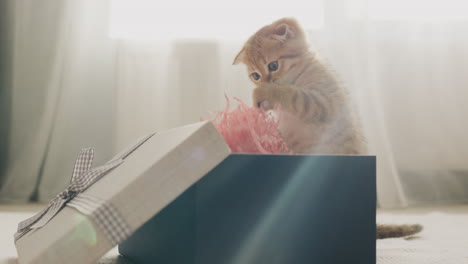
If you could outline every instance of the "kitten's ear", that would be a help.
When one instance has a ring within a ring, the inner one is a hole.
[[[241,51],[238,53],[233,62],[233,65],[235,65],[243,61],[244,57],[244,55],[245,47],[243,47]]]
[[[294,38],[296,34],[295,35],[295,31],[290,25],[283,23],[279,25],[273,30],[273,33],[271,37],[282,42],[285,42],[286,40]]]

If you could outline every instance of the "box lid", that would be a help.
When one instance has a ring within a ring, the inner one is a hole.
[[[71,205],[80,197],[86,197],[98,201],[104,201],[99,207],[89,209],[89,215],[83,213],[70,206],[65,206],[43,227],[32,230],[16,241],[19,260],[20,264],[35,263],[93,263],[119,242],[109,239],[109,230],[105,232],[108,214],[107,208],[113,208],[109,212],[122,230],[118,228],[114,232],[122,232],[126,238],[143,224],[211,170],[231,153],[229,148],[214,126],[209,122],[201,122],[173,129],[155,134],[138,147],[129,155],[123,158],[123,162],[66,204]],[[101,211],[98,216],[95,211]]]

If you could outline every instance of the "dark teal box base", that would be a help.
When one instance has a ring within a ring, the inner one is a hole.
[[[118,248],[121,254],[136,263],[170,264],[295,264],[316,263],[325,264],[350,263],[375,264],[376,258],[375,244],[376,240],[376,161],[374,156],[306,156],[284,155],[254,155],[232,154],[202,179],[186,191],[139,229]]]

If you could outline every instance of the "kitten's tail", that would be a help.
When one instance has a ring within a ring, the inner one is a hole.
[[[417,233],[421,231],[423,228],[422,226],[418,224],[410,225],[387,225],[377,224],[377,239],[379,239],[401,237],[409,236]]]

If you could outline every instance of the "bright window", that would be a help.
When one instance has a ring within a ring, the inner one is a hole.
[[[243,0],[228,1],[212,0],[183,1],[179,0],[159,1],[152,0],[111,0],[110,36],[116,38],[150,39],[199,38],[234,39],[244,38],[262,26],[283,17],[296,17],[306,29],[318,29],[322,27],[324,18],[322,0],[298,0],[276,1],[255,0],[257,1]]]
[[[468,0],[346,0],[347,9],[351,17],[356,18],[367,18],[377,20],[414,20],[423,21],[446,20],[468,20]]]

